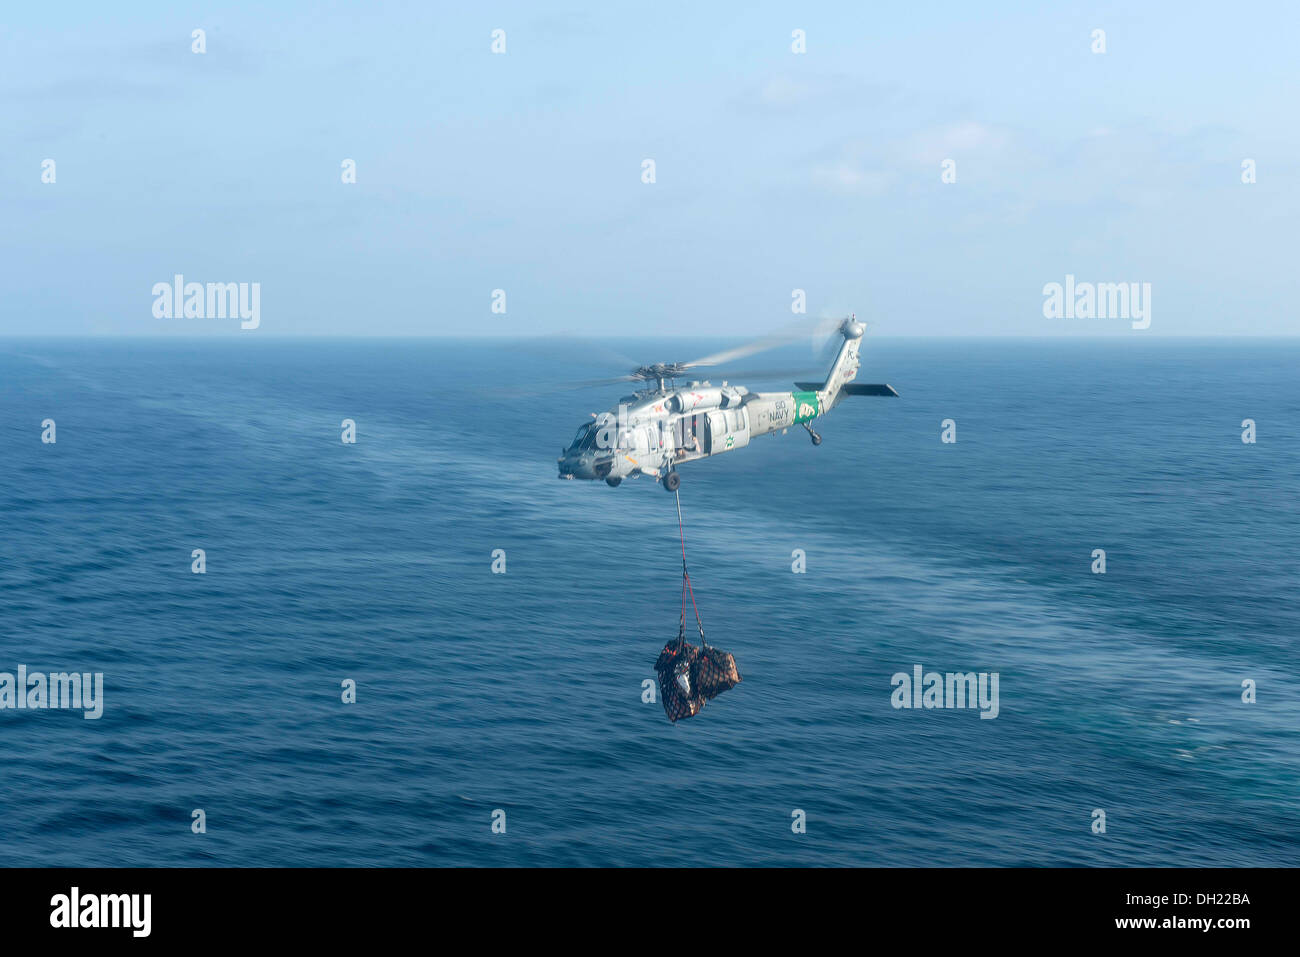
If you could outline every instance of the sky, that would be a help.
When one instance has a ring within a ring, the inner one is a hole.
[[[1297,247],[1300,188],[1300,8],[1291,3],[590,3],[284,3],[7,4],[0,21],[0,335],[195,336],[757,335],[790,325],[801,289],[809,318],[857,312],[881,336],[1300,335]],[[1044,286],[1076,282],[1149,284],[1150,327],[1138,331],[1126,317],[1047,318]],[[260,284],[258,328],[225,317],[159,317],[155,285],[184,281]],[[205,53],[193,53],[193,30],[204,30]],[[493,53],[493,30],[504,30],[505,53]],[[355,183],[343,182],[343,161],[355,161]],[[1243,161],[1254,160],[1255,182],[1243,182]]]

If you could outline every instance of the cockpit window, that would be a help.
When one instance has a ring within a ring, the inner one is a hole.
[[[583,424],[578,430],[569,449],[580,450],[584,450],[592,447],[595,440],[595,435],[594,422],[589,422]]]

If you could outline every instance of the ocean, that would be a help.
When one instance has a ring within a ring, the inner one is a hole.
[[[582,422],[617,403],[621,389],[562,386],[625,370],[577,345],[443,340],[276,341],[254,332],[216,340],[0,340],[0,670],[103,672],[103,717],[56,709],[0,710],[0,812],[6,865],[171,866],[708,865],[1296,865],[1300,849],[1297,559],[1300,555],[1300,340],[912,340],[866,337],[860,382],[891,382],[902,398],[851,398],[818,422],[820,448],[799,428],[682,469],[681,498],[692,579],[709,642],[735,654],[744,682],[676,726],[642,692],[662,645],[677,633],[681,563],[673,498],[647,478],[607,485],[558,480],[554,459]],[[893,674],[923,671],[998,674],[999,710],[894,708]],[[646,362],[704,355],[714,342],[617,341],[616,350]],[[356,444],[341,442],[342,420],[356,422]],[[1243,419],[1255,420],[1257,442],[1243,443]],[[56,442],[42,443],[43,420],[56,421]],[[193,550],[204,550],[205,574],[192,573]]]

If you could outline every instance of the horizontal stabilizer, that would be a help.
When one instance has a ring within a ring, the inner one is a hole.
[[[849,396],[876,396],[899,397],[899,393],[891,386],[887,384],[863,384],[849,383],[842,388],[843,393]]]

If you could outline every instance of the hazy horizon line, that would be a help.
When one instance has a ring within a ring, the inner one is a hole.
[[[651,339],[696,340],[726,339],[743,341],[753,336],[726,333],[698,334],[651,333],[626,335],[599,335],[560,332],[523,335],[509,333],[470,335],[379,333],[371,334],[330,333],[320,334],[269,333],[250,336],[245,332],[236,331],[201,333],[0,333],[0,341],[83,340],[230,342],[241,340],[304,341],[445,341],[486,342],[579,340],[584,341],[617,341]],[[977,334],[868,334],[867,341],[882,340],[905,341],[930,340],[1006,340],[1116,342],[1149,339],[1162,341],[1231,340],[1281,340],[1300,339],[1300,333],[1240,333],[1164,334],[1115,332],[1107,334],[1021,334],[999,333]]]

